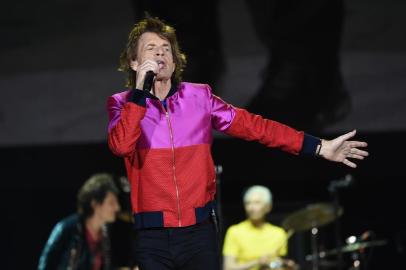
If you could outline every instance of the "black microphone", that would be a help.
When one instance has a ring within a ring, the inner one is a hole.
[[[354,183],[354,179],[352,175],[348,174],[343,178],[338,180],[335,180],[331,181],[329,186],[328,189],[331,192],[335,191],[336,189],[349,187],[351,185]]]
[[[151,90],[155,75],[157,75],[152,71],[147,71],[145,75],[143,87],[144,92],[145,91],[150,92]]]

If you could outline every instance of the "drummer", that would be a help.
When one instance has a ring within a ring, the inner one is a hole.
[[[266,218],[272,209],[272,193],[267,187],[256,185],[249,188],[245,193],[243,199],[247,219],[235,225],[233,225],[227,230],[224,242],[223,252],[224,260],[224,270],[246,270],[269,269],[272,262],[280,261],[280,257],[287,255],[287,245],[288,239],[287,234],[284,229],[267,222]]]

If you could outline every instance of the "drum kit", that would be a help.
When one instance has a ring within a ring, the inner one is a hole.
[[[306,256],[305,260],[311,263],[311,270],[328,269],[335,269],[344,270],[343,265],[348,266],[348,270],[365,270],[366,268],[361,255],[368,249],[388,244],[386,240],[364,241],[369,237],[359,237],[351,236],[346,239],[346,245],[341,245],[337,248],[329,250],[319,251],[319,233],[320,227],[330,224],[338,220],[344,211],[339,205],[338,198],[334,190],[347,186],[353,181],[351,176],[346,176],[344,180],[336,181],[332,181],[328,190],[333,194],[334,199],[333,203],[321,203],[311,204],[291,214],[284,219],[281,226],[286,230],[289,238],[294,234],[300,232],[310,232],[311,244],[311,249],[312,253]],[[261,270],[298,270],[302,268],[297,263],[292,260],[283,258],[276,258]],[[127,223],[134,223],[132,212],[120,212],[118,218]],[[123,188],[125,192],[129,193],[129,185],[125,177],[120,177],[120,184]],[[344,264],[341,259],[343,254],[350,254],[351,262]],[[219,176],[222,170],[222,166],[217,166],[216,171],[219,183]],[[220,201],[220,195],[218,191],[217,198]],[[335,257],[339,260],[330,260]],[[340,234],[336,234],[337,239]],[[217,210],[221,212],[221,208]]]
[[[343,210],[341,207],[335,208],[333,204],[326,203],[310,204],[304,208],[297,211],[285,218],[282,223],[282,227],[287,231],[289,237],[298,232],[303,232],[310,231],[311,241],[311,246],[312,254],[306,256],[306,261],[311,262],[311,270],[317,270],[321,267],[344,269],[342,267],[338,267],[339,262],[328,260],[335,256],[337,257],[347,253],[351,255],[351,263],[349,265],[348,269],[354,270],[365,269],[360,267],[363,265],[360,255],[367,249],[380,246],[387,244],[386,240],[367,241],[359,240],[354,236],[348,237],[346,240],[346,245],[331,250],[321,251],[318,250],[318,240],[319,228],[331,223],[343,214]],[[298,269],[297,265],[295,268],[285,267],[275,267],[270,269]]]

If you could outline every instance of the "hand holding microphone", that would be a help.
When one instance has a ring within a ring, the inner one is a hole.
[[[136,71],[137,73],[136,88],[141,90],[148,91],[148,92],[152,89],[153,81],[154,83],[154,78],[158,72],[159,68],[159,66],[157,62],[152,60],[146,60],[138,67]]]

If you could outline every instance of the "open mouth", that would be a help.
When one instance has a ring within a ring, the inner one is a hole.
[[[164,68],[165,68],[166,65],[164,61],[160,60],[157,60],[157,63],[160,70]]]

